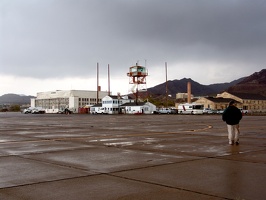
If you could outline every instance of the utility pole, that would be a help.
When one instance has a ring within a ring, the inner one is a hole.
[[[110,67],[108,63],[108,96],[110,96]]]
[[[97,91],[96,100],[96,104],[99,103],[99,64],[97,61]]]
[[[168,107],[168,84],[167,71],[167,62],[165,62],[165,66],[166,80],[166,107]]]

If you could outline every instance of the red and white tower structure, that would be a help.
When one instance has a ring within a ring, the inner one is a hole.
[[[139,66],[137,63],[136,65],[129,68],[129,73],[128,71],[127,75],[129,78],[129,84],[132,85],[131,90],[131,92],[135,95],[136,101],[137,104],[138,102],[138,100],[141,93],[141,97],[142,96],[147,93],[146,78],[148,76],[148,72],[146,68],[147,67]]]

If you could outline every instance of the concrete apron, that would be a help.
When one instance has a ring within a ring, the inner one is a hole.
[[[18,115],[7,118],[0,116],[0,121],[5,125],[0,127],[0,199],[107,199],[259,199],[263,199],[266,195],[265,187],[266,157],[266,147],[264,118],[250,118],[243,123],[242,130],[247,133],[242,136],[240,146],[232,146],[227,144],[226,126],[220,122],[216,116],[191,116],[192,125],[186,129],[186,124],[177,121],[182,121],[181,116],[141,116],[137,118],[123,116],[120,120],[125,123],[115,123],[116,119],[110,116],[98,116],[94,118],[90,116],[73,115],[70,119],[65,116],[44,115],[45,120],[40,116],[28,116],[26,121]],[[96,128],[96,122],[107,123],[106,127],[101,125]],[[205,123],[210,124],[212,128],[202,129]],[[255,125],[261,128],[251,131],[250,127]],[[141,122],[146,121],[133,129],[134,124]],[[62,125],[63,121],[71,119],[66,125]],[[144,124],[150,124],[149,130]],[[47,125],[40,127],[43,122]],[[83,123],[86,119],[90,123]]]

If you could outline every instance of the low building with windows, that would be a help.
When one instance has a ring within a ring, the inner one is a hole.
[[[138,104],[134,103],[126,103],[121,105],[121,109],[122,113],[127,114],[153,114],[156,110],[156,106],[153,104],[149,102],[138,102]]]
[[[237,93],[234,93],[224,92],[222,93],[217,95],[217,97],[202,97],[197,100],[196,103],[203,104],[205,108],[209,108],[215,110],[223,110],[228,107],[228,103],[232,100],[235,100],[237,103],[237,107],[246,111],[251,112],[257,113],[266,112],[266,97],[263,96],[258,94]]]
[[[204,108],[207,108],[213,110],[223,110],[228,107],[229,102],[234,99],[229,98],[215,97],[202,97],[197,100],[196,101],[197,105],[198,104],[204,105]]]
[[[217,95],[217,97],[228,98],[234,99],[235,100],[241,103],[241,107],[243,110],[247,110],[253,112],[266,112],[266,97],[259,94],[243,93],[234,93],[224,92],[222,93]]]
[[[102,98],[102,103],[97,104],[91,107],[90,112],[90,113],[95,114],[117,114],[122,112],[120,106],[123,104],[127,103],[134,102],[134,99],[133,99],[128,96],[122,96],[108,95]]]
[[[102,99],[102,103],[97,104],[91,107],[90,112],[93,114],[151,114],[156,110],[156,106],[153,104],[149,102],[140,102],[136,103],[135,100],[128,96],[120,96],[108,95],[110,96],[106,96]]]
[[[75,90],[58,90],[54,91],[42,92],[37,93],[37,97],[32,99],[31,100],[31,107],[41,107],[46,110],[44,111],[47,113],[56,113],[67,108],[73,112],[78,113],[80,108],[89,107],[90,107],[96,104],[102,102],[102,98],[109,94],[107,93],[109,92],[99,91],[98,92],[98,103],[97,101],[97,91]]]

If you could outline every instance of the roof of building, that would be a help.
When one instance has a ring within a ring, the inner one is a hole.
[[[130,99],[135,99],[135,98],[133,94],[129,94],[127,95],[123,95],[122,98],[125,99],[125,98]]]
[[[107,95],[113,99],[118,99],[118,96],[116,95]]]
[[[135,99],[128,95],[123,95],[122,97],[121,95],[120,98],[125,99],[125,97],[128,99]],[[112,98],[113,99],[118,99],[120,97],[118,95],[106,95]]]
[[[131,107],[136,106],[142,106],[146,104],[146,102],[138,102],[136,105],[136,102],[132,102],[130,103],[126,103],[121,105],[121,107],[129,106],[133,106]]]
[[[243,93],[229,93],[231,94],[238,97],[242,99],[249,100],[266,100],[266,97],[259,94]]]
[[[214,97],[203,97],[210,101],[214,102],[215,103],[228,103],[232,100],[235,100],[230,98],[226,98],[218,97],[219,98]]]
[[[98,103],[92,106],[90,107],[102,107],[102,103]]]

